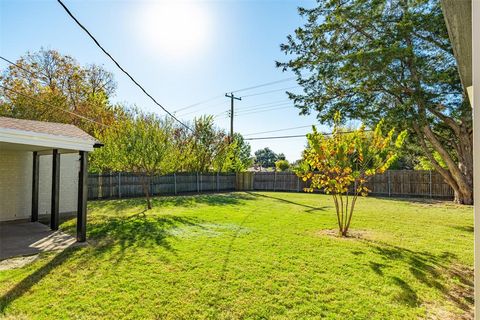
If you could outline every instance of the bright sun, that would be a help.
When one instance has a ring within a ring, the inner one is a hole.
[[[157,2],[150,2],[141,6],[136,22],[137,27],[137,31],[145,45],[156,53],[167,55],[171,58],[179,59],[183,59],[196,53],[208,47],[209,38],[211,30],[211,18],[207,8],[200,3],[192,1],[188,2],[178,1],[161,1]]]

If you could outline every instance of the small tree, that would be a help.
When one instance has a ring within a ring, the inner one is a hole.
[[[286,160],[277,160],[275,163],[276,170],[279,171],[285,171],[289,169],[290,167],[290,165],[288,161]]]
[[[402,145],[406,135],[406,131],[402,131],[393,142],[394,128],[384,136],[382,132],[383,120],[378,124],[373,132],[367,132],[364,126],[357,130],[345,132],[340,128],[340,116],[337,112],[333,133],[330,137],[318,132],[313,126],[313,133],[308,134],[308,148],[303,152],[304,160],[303,165],[297,168],[297,174],[302,177],[304,181],[310,181],[310,187],[304,190],[311,193],[315,189],[321,189],[326,193],[332,195],[335,205],[339,232],[340,236],[347,236],[358,195],[366,196],[370,190],[366,186],[367,181],[375,174],[384,172],[396,158],[396,152]]]
[[[116,125],[108,128],[102,133],[101,139],[105,146],[95,151],[92,158],[96,167],[104,170],[125,171],[135,173],[141,177],[141,181],[147,204],[148,209],[152,208],[151,202],[150,185],[151,177],[156,174],[167,174],[175,171],[178,165],[177,156],[177,150],[173,139],[174,133],[174,128],[172,122],[166,119],[161,119],[152,114],[145,114],[137,112],[137,113],[119,121]]]

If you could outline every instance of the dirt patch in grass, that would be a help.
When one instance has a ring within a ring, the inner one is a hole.
[[[316,237],[317,236],[325,236],[348,240],[351,239],[363,239],[372,240],[373,238],[373,232],[368,230],[353,230],[349,231],[346,237],[341,236],[339,233],[338,229],[323,229],[325,230],[320,230],[315,232]]]

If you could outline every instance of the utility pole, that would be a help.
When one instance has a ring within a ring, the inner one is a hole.
[[[235,97],[233,93],[230,93],[230,96],[229,94],[225,94],[225,96],[231,99],[230,120],[230,137],[229,142],[232,143],[233,141],[233,136],[234,130],[233,132],[234,106],[234,100],[241,100],[241,98],[239,97]]]

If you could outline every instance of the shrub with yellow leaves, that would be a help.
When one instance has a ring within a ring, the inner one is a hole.
[[[366,130],[363,125],[357,130],[348,131],[342,128],[340,113],[335,115],[334,129],[331,135],[326,135],[317,131],[314,125],[312,133],[307,134],[308,146],[303,154],[303,163],[302,170],[298,170],[297,174],[305,181],[310,181],[310,187],[303,189],[307,192],[313,192],[316,188],[332,195],[336,210],[339,232],[340,236],[347,236],[358,196],[367,196],[370,190],[365,186],[369,179],[376,174],[385,172],[397,158],[397,152],[403,145],[407,132],[402,130],[394,140],[395,129],[391,129],[388,133],[383,134],[384,121],[380,121],[373,131]]]

